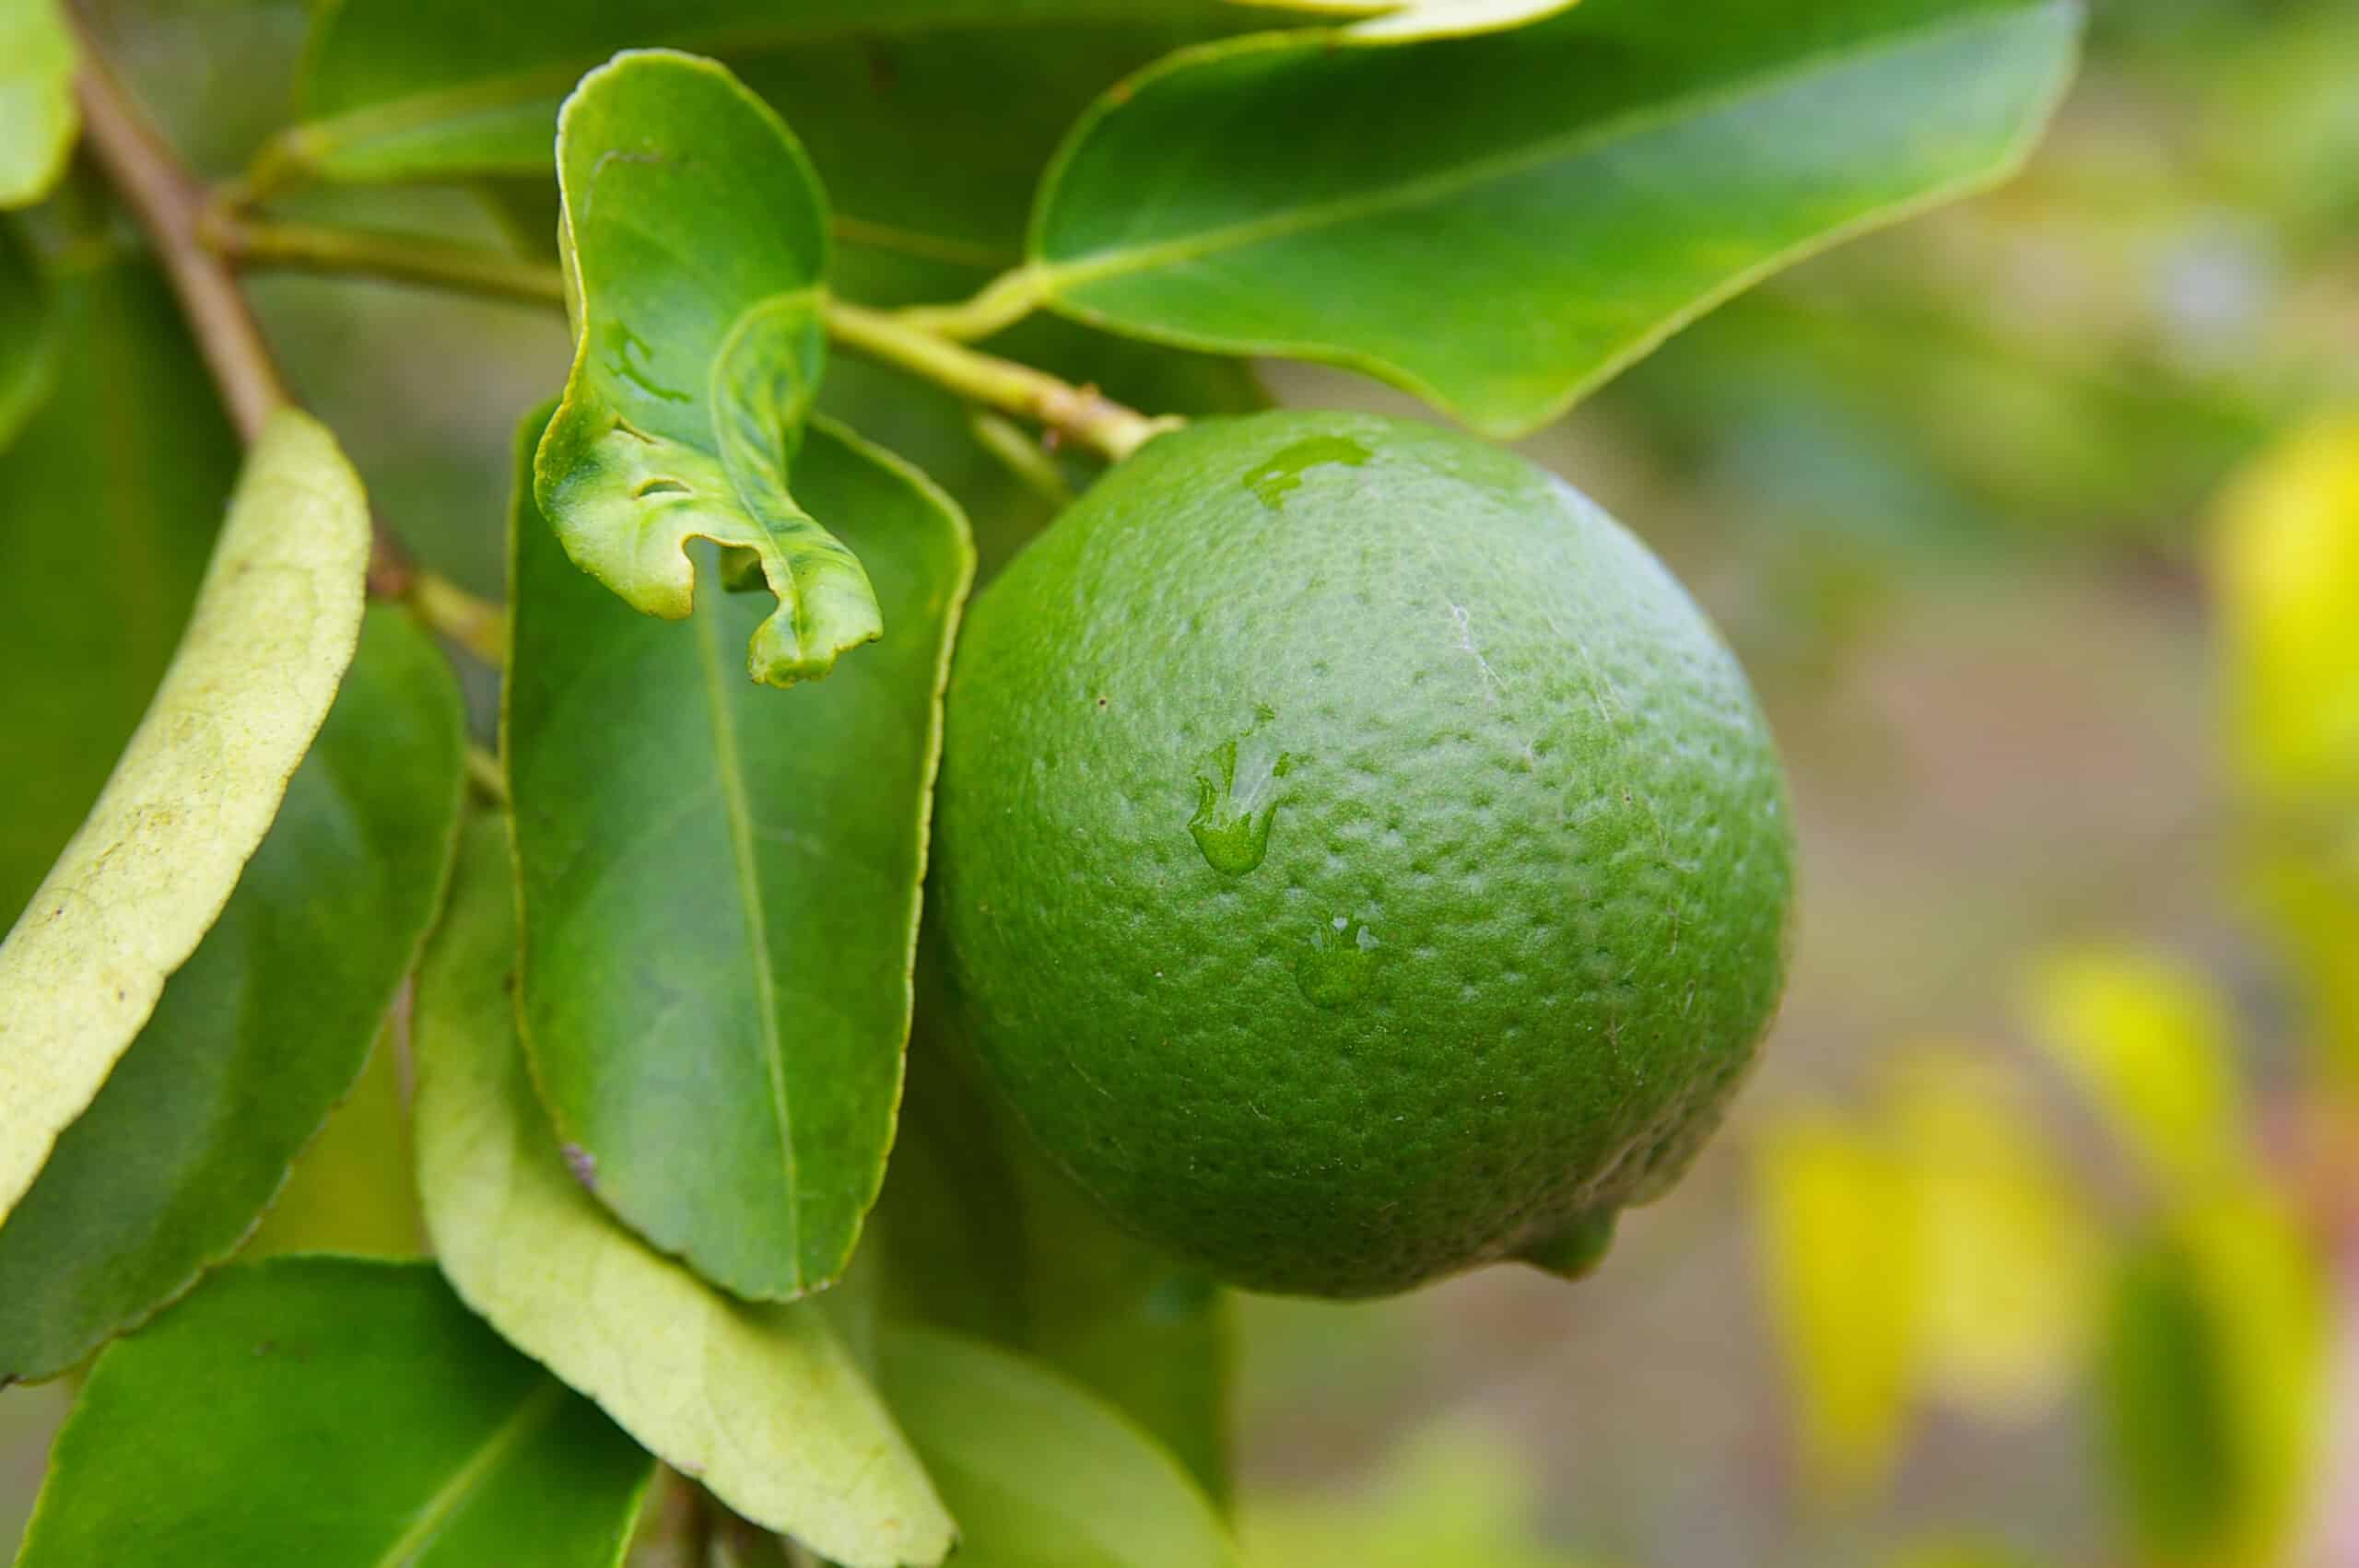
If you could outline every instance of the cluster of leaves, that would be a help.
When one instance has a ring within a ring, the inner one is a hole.
[[[78,181],[0,239],[0,471],[29,529],[0,614],[41,675],[0,691],[0,733],[59,738],[55,765],[7,770],[0,907],[23,913],[0,951],[0,1382],[90,1368],[20,1562],[264,1560],[291,1541],[316,1562],[611,1562],[631,1535],[657,1458],[754,1525],[840,1564],[1077,1561],[1182,1566],[1225,1562],[1220,1293],[1113,1234],[1015,1141],[930,1029],[914,963],[943,679],[967,591],[1087,468],[1038,452],[949,391],[836,355],[850,310],[933,357],[968,339],[1178,414],[1250,406],[1250,354],[1327,360],[1391,380],[1486,433],[1527,431],[1719,300],[1808,250],[2003,175],[2026,148],[2069,74],[2078,16],[2067,0],[1716,0],[1672,14],[1645,0],[1459,0],[1247,11],[1211,0],[710,0],[511,7],[354,0],[318,13],[300,121],[270,142],[242,189],[267,201],[312,182],[479,181],[530,233],[555,230],[578,351],[561,399],[519,435],[499,748],[473,814],[460,689],[408,605],[363,602],[370,505],[328,430],[281,409],[240,462],[157,273]],[[293,1257],[222,1270],[392,1023],[415,1063],[415,1175],[431,1263]],[[73,47],[48,4],[1,9],[1,198],[21,205],[51,189],[74,134]]]
[[[2211,556],[2222,622],[2229,748],[2238,774],[2244,862],[2307,1026],[2308,1125],[2275,1129],[2241,1062],[2236,1011],[2218,987],[2168,957],[2109,947],[2050,955],[2025,988],[2029,1038],[2095,1113],[2130,1178],[2119,1202],[2101,1202],[2027,1107],[2033,1083],[1999,1052],[1927,1047],[1895,1066],[1872,1114],[1790,1113],[1760,1143],[1758,1168],[1770,1301],[1791,1366],[1809,1480],[1821,1496],[1856,1498],[1889,1475],[1912,1407],[1924,1399],[2003,1423],[2040,1414],[2072,1394],[2085,1396],[2121,1541],[2138,1561],[2229,1567],[2283,1562],[2310,1527],[2325,1445],[2336,1231],[2348,1223],[2339,1163],[2359,1033],[2351,956],[2359,942],[2359,427],[2345,415],[2299,427],[2237,476],[2220,505]]]

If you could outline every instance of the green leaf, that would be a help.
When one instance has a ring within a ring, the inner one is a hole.
[[[169,980],[154,1014],[0,1231],[0,1382],[67,1371],[105,1339],[132,1328],[236,1248],[286,1179],[290,1162],[351,1088],[440,900],[463,787],[464,720],[456,686],[440,652],[401,611],[371,610],[349,676],[261,846],[197,952]]]
[[[274,414],[249,454],[181,648],[96,805],[0,949],[0,1220],[16,1207],[65,1126],[83,1111],[156,1006],[167,976],[187,958],[225,905],[246,861],[262,841],[289,780],[324,719],[358,638],[370,521],[359,483],[325,428],[298,411]]]
[[[880,608],[860,560],[796,503],[787,479],[825,357],[820,281],[828,253],[825,198],[799,145],[777,116],[715,63],[665,52],[628,53],[585,77],[559,117],[562,241],[578,349],[564,397],[535,457],[534,493],[571,558],[641,612],[676,620],[692,614],[696,580],[687,542],[698,537],[755,552],[780,608],[752,633],[746,667],[755,680],[780,686],[827,674],[839,654],[881,635]]]
[[[1515,435],[1543,423],[1685,322],[1771,271],[1849,235],[2002,178],[2025,155],[2070,74],[2080,13],[2069,0],[1722,0],[1670,7],[1650,0],[1588,0],[1558,17],[1510,34],[1372,48],[1329,35],[1254,37],[1200,46],[1110,91],[1081,123],[1047,177],[1034,220],[1029,263],[1040,296],[1083,320],[1189,347],[1318,359],[1361,369],[1419,393],[1488,434]]]
[[[50,393],[54,380],[57,331],[52,290],[22,233],[12,224],[0,223],[0,452],[5,452],[19,429]]]
[[[63,172],[80,122],[73,88],[76,54],[59,0],[0,0],[0,209],[26,206],[44,196]]]
[[[32,677],[0,681],[0,733],[10,737],[10,766],[0,767],[0,922],[12,924],[90,807],[172,655],[237,472],[238,444],[167,286],[147,263],[118,259],[61,273],[50,282],[53,378],[19,439],[0,452],[0,527],[8,540],[10,569],[0,577],[0,665]]]
[[[888,1325],[880,1335],[879,1375],[888,1400],[960,1524],[958,1568],[1235,1568],[1235,1550],[1218,1516],[1181,1468],[1143,1432],[1059,1375],[1006,1351],[941,1330]]]
[[[1267,5],[1203,0],[814,0],[786,7],[772,0],[586,0],[560,6],[478,5],[469,0],[346,0],[319,12],[302,88],[304,122],[276,137],[256,168],[264,182],[303,177],[361,181],[545,172],[557,103],[581,72],[621,49],[663,44],[722,57],[740,69],[759,59],[806,51],[814,66],[830,58],[844,67],[823,89],[832,98],[859,91],[889,103],[897,87],[888,65],[906,46],[952,33],[976,51],[975,78],[1002,87],[1002,110],[1019,123],[1037,112],[1019,83],[998,76],[1003,50],[992,35],[1013,35],[1058,53],[1062,36],[1079,29],[1137,25],[1237,29],[1322,20],[1337,9],[1327,0],[1276,0]],[[1528,13],[1549,8],[1546,0],[1426,0],[1397,14],[1427,20],[1453,10]],[[903,178],[953,188],[953,169],[907,168]],[[1379,2],[1351,8],[1366,14],[1389,9]],[[794,101],[794,123],[807,128],[804,109]]]
[[[2133,1252],[2118,1273],[2098,1367],[2099,1427],[2116,1507],[2142,1560],[2166,1564],[2214,1561],[2233,1527],[2236,1494],[2240,1482],[2216,1350],[2205,1320],[2202,1303],[2183,1255],[2165,1242]]]
[[[687,629],[639,618],[569,568],[522,496],[515,532],[514,647],[506,724],[524,940],[521,1012],[536,1079],[561,1133],[601,1199],[642,1235],[741,1296],[783,1300],[827,1285],[848,1261],[890,1146],[910,1007],[911,961],[950,637],[972,572],[972,550],[957,508],[911,470],[822,421],[811,428],[792,473],[796,488],[843,525],[874,580],[888,626],[884,642],[824,683],[777,694],[735,680],[722,650],[751,626],[759,602],[707,592]]]
[[[797,1536],[835,1561],[859,1568],[941,1560],[952,1528],[916,1460],[816,1302],[753,1307],[734,1301],[622,1230],[571,1178],[536,1105],[516,1037],[509,985],[516,949],[505,827],[487,818],[469,830],[450,910],[420,976],[415,1030],[420,1071],[417,1105],[419,1180],[428,1224],[443,1268],[462,1296],[504,1335],[595,1400],[639,1440],[750,1520]]]
[[[111,1346],[98,1361],[60,1437],[18,1562],[19,1568],[86,1568],[104,1562],[176,1568],[286,1564],[312,1568],[575,1568],[618,1562],[653,1467],[597,1411],[509,1348],[465,1311],[428,1265],[307,1256],[226,1270],[147,1332]]]

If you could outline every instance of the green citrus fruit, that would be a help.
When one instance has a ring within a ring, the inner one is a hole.
[[[1790,835],[1779,765],[1740,670],[1682,589],[1633,536],[1566,484],[1516,456],[1457,434],[1369,415],[1289,411],[1199,423],[1154,441],[1103,479],[978,599],[959,644],[949,699],[933,905],[965,1034],[1039,1144],[1120,1221],[1226,1280],[1254,1289],[1345,1296],[1391,1292],[1481,1262],[1515,1257],[1571,1274],[1596,1261],[1619,1209],[1661,1191],[1716,1121],[1778,998],[1790,895]]]

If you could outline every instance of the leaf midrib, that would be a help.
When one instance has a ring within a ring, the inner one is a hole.
[[[377,1559],[373,1568],[409,1568],[482,1482],[527,1436],[548,1422],[559,1410],[568,1390],[553,1379],[544,1378],[540,1386],[513,1410],[423,1504],[409,1525]]]
[[[796,1281],[802,1278],[799,1182],[792,1112],[785,1081],[782,1043],[780,1036],[775,977],[770,970],[770,950],[757,868],[750,803],[745,787],[742,754],[726,691],[715,614],[709,603],[710,590],[694,610],[701,673],[712,731],[721,792],[730,833],[733,865],[745,914],[750,963],[757,996],[763,1064],[771,1089],[771,1106],[780,1139],[789,1233],[787,1250]]]
[[[1997,0],[1929,26],[1898,30],[1866,44],[1836,46],[1797,57],[1778,69],[1722,82],[1716,87],[1578,127],[1528,147],[1479,159],[1377,191],[1285,210],[1153,244],[1099,252],[1060,262],[1043,257],[1038,230],[1031,240],[1032,267],[1044,292],[1059,290],[1194,261],[1206,256],[1426,204],[1637,138],[1681,120],[1700,119],[1731,104],[1781,91],[1801,81],[1938,44],[1957,34],[2019,22],[2025,16],[2066,8],[2067,0]],[[1044,215],[1055,195],[1051,190],[1041,204]]]

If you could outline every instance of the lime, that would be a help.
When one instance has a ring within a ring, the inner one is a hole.
[[[1779,764],[1740,670],[1683,590],[1642,544],[1567,484],[1508,452],[1436,428],[1362,415],[1288,411],[1201,422],[1156,439],[1092,488],[977,601],[954,664],[936,841],[935,915],[964,1035],[1038,1143],[1122,1223],[1235,1284],[1342,1297],[1392,1292],[1482,1262],[1514,1258],[1572,1274],[1596,1262],[1619,1209],[1661,1192],[1718,1119],[1779,996],[1790,898],[1790,832]]]

